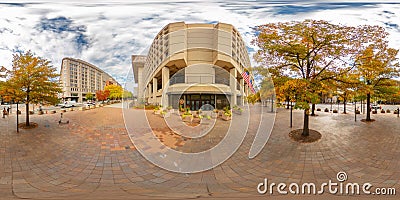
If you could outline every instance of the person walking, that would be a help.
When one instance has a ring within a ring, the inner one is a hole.
[[[7,110],[7,115],[11,114],[10,113],[10,107],[8,107]]]
[[[6,114],[7,116],[7,112],[5,106],[3,109],[3,117],[4,119]]]

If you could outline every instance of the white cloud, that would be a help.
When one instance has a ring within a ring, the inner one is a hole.
[[[343,1],[320,2],[316,1],[277,1],[273,3],[266,1],[234,1],[230,2],[222,1],[179,1],[169,2],[140,0],[134,2],[122,0],[116,2],[103,0],[97,1],[83,1],[47,2],[31,0],[26,2],[35,4],[14,5],[0,4],[0,65],[10,66],[12,57],[12,50],[17,48],[24,50],[30,49],[38,55],[49,59],[59,68],[63,57],[71,57],[83,59],[98,66],[122,82],[125,76],[131,67],[130,55],[146,52],[154,37],[162,27],[171,22],[184,21],[188,23],[199,22],[211,22],[218,21],[232,24],[240,31],[247,45],[250,45],[253,35],[251,27],[262,24],[271,22],[310,19],[308,18],[328,20],[333,23],[340,23],[349,25],[374,24],[385,26],[390,34],[390,46],[400,48],[400,25],[396,24],[400,22],[400,4],[363,5],[366,1],[357,1],[360,5],[344,3],[341,7],[331,3]],[[40,30],[38,26],[43,19],[54,19],[53,18],[64,17],[72,22],[71,27],[85,26],[87,31],[82,33],[89,43],[88,48],[79,49],[76,44],[78,33],[71,31],[64,31],[60,33]]]

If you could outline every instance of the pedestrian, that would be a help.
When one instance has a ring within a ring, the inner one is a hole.
[[[7,110],[7,115],[11,114],[10,113],[10,107],[8,107]]]
[[[7,113],[6,109],[5,108],[4,106],[3,111],[3,118],[5,118],[5,116]]]

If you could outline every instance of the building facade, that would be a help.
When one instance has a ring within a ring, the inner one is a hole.
[[[183,22],[167,24],[156,36],[146,56],[140,55],[132,55],[132,64],[134,72],[135,82],[137,86],[136,90],[139,102],[167,106],[171,106],[175,108],[182,106],[196,110],[207,104],[211,105],[215,108],[221,109],[225,106],[244,105],[246,97],[250,92],[249,87],[242,75],[250,66],[250,61],[246,47],[244,42],[236,28],[229,24],[222,23],[214,24],[187,24]]]
[[[91,93],[95,96],[96,91],[103,90],[106,85],[111,84],[118,84],[116,80],[102,70],[92,64],[85,61],[79,59],[69,58],[63,58],[61,68],[60,83],[62,87],[63,93],[58,97],[65,101],[71,101],[82,102],[86,101],[86,94]]]

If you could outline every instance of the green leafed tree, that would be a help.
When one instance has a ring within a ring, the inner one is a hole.
[[[1,92],[8,100],[12,100],[15,102],[23,102],[26,106],[26,126],[30,126],[29,115],[29,104],[34,103],[49,103],[54,104],[58,101],[57,94],[61,92],[61,88],[59,87],[58,80],[59,75],[49,61],[43,58],[36,56],[30,51],[25,53],[21,52],[13,55],[12,69],[8,73],[8,78],[3,87]]]
[[[85,97],[87,101],[88,100],[93,100],[94,96],[93,94],[94,93],[88,92]]]
[[[123,97],[125,99],[129,99],[133,97],[133,96],[132,92],[128,91],[129,90],[124,90]]]

